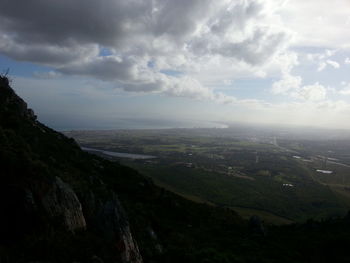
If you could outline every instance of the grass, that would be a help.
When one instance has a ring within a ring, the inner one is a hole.
[[[241,207],[240,213],[246,217],[258,212],[266,221],[282,223],[287,221],[276,219],[285,218],[301,221],[311,217],[325,217],[336,214],[342,215],[347,211],[343,202],[339,202],[338,198],[328,186],[324,186],[308,179],[308,175],[304,175],[296,181],[291,182],[296,186],[291,188],[283,187],[280,181],[273,180],[273,177],[257,176],[253,176],[254,181],[238,178],[197,169],[181,167],[173,167],[170,169],[165,166],[133,166],[147,175],[153,178],[157,184],[169,190],[177,193],[190,200],[202,203],[210,203],[225,207]],[[262,214],[261,210],[268,214]],[[292,175],[291,179],[296,180]]]
[[[290,224],[294,223],[294,221],[274,214],[270,212],[256,209],[240,207],[236,206],[237,207],[229,207],[236,212],[244,219],[249,219],[251,216],[256,215],[260,217],[264,222],[268,224],[279,225],[283,225]],[[180,192],[173,187],[160,181],[156,179],[153,179],[154,183],[160,187],[164,188],[181,196],[187,199],[197,203],[205,204],[213,206],[215,206],[215,204],[197,196],[188,194],[181,192]]]

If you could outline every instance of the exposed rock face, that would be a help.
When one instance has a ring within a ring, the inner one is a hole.
[[[102,200],[96,196],[91,190],[85,193],[80,197],[83,205],[83,210],[86,220],[90,226],[94,227],[102,234],[103,238],[111,241],[116,249],[116,253],[120,255],[120,261],[124,263],[142,263],[142,258],[139,251],[137,243],[133,237],[130,228],[129,222],[126,214],[116,194],[112,192],[107,193],[110,197],[106,200]],[[103,182],[94,182],[97,184],[101,184]]]
[[[139,252],[138,247],[131,233],[129,223],[126,217],[126,215],[117,197],[114,195],[112,200],[110,200],[103,204],[98,215],[99,227],[106,237],[109,238],[115,242],[115,245],[121,256],[122,263],[142,263],[142,258]]]
[[[156,251],[158,254],[162,254],[163,252],[163,248],[159,241],[158,237],[152,228],[151,227],[149,228],[148,229],[149,234],[152,239],[154,243],[154,247]]]
[[[68,184],[64,183],[59,177],[56,177],[54,182],[51,187],[47,192],[42,199],[42,204],[49,217],[53,219],[62,219],[64,227],[68,230],[73,232],[77,229],[86,229],[86,222],[82,211],[82,207],[80,202],[78,198],[75,193]]]

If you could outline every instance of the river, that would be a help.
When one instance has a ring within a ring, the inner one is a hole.
[[[93,148],[85,147],[81,147],[82,150],[90,152],[98,152],[109,156],[122,158],[137,159],[151,159],[158,158],[155,156],[140,154],[125,153],[108,151]]]

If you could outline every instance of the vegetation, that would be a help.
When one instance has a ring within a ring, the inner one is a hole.
[[[338,148],[322,146],[323,152],[318,151],[320,147],[312,148],[314,141],[278,139],[278,144],[273,135],[265,135],[261,136],[257,133],[248,136],[240,134],[234,129],[172,129],[168,130],[95,131],[73,131],[66,134],[77,139],[79,143],[85,146],[112,151],[151,154],[159,158],[150,160],[138,160],[116,159],[127,165],[154,179],[157,184],[192,200],[236,209],[241,215],[246,216],[248,211],[253,215],[257,214],[273,224],[277,216],[286,222],[295,221],[302,222],[310,218],[322,219],[337,216],[344,216],[349,208],[350,201],[346,183],[350,180],[350,167],[342,166],[328,162],[328,166],[334,173],[328,175],[316,172],[316,169],[323,169],[323,159],[317,156],[321,154],[325,154],[331,149],[338,153]],[[340,151],[345,155],[345,148]]]

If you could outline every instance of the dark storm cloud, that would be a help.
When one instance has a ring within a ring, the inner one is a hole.
[[[71,40],[80,43],[99,43],[103,45],[113,45],[126,33],[131,34],[134,28],[128,27],[129,20],[136,18],[139,23],[146,19],[150,12],[147,1],[135,1],[87,0],[82,1],[60,0],[29,0],[25,1],[11,0],[1,0],[0,18],[2,30],[9,33],[13,32],[16,41],[31,44],[42,43],[68,45]]]
[[[48,65],[57,66],[79,60],[85,59],[85,58],[98,55],[99,51],[98,45],[94,44],[79,45],[75,42],[64,45],[50,45],[41,43],[33,44],[28,44],[24,42],[16,42],[16,40],[5,35],[0,36],[0,49],[2,53],[8,56],[17,60],[21,60]]]
[[[103,80],[112,80],[116,79],[123,80],[129,80],[135,78],[138,70],[135,62],[131,59],[119,59],[115,57],[100,57],[88,62],[84,63],[74,64],[60,68],[61,72],[70,74],[94,76]]]
[[[208,0],[183,0],[175,1],[171,0],[165,1],[139,0],[82,0],[29,0],[25,1],[13,0],[1,0],[0,19],[2,31],[6,32],[19,43],[36,44],[71,45],[71,42],[84,43],[97,43],[103,46],[117,46],[125,42],[126,38],[142,37],[142,35],[152,35],[159,36],[166,34],[178,38],[191,32],[196,28],[198,16],[204,17],[210,5]]]

